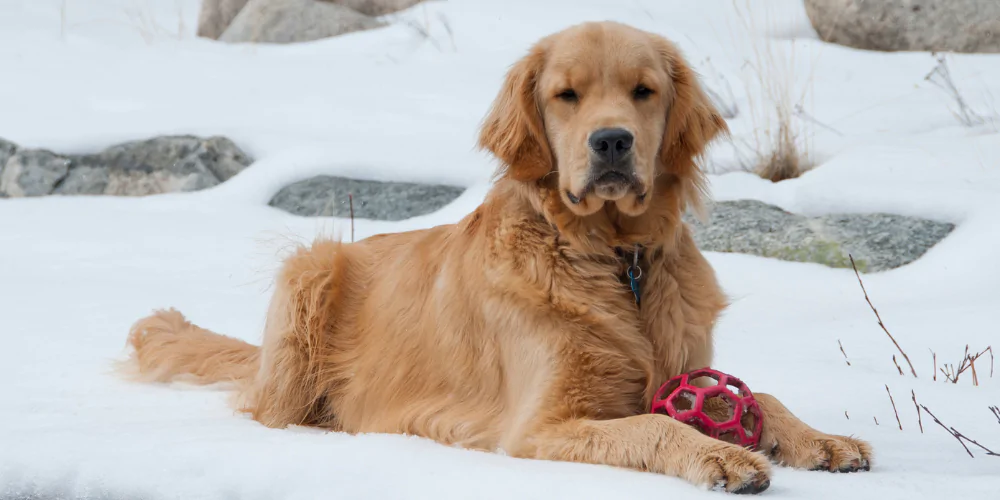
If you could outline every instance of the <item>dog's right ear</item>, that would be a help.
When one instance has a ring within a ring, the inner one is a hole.
[[[479,138],[479,147],[492,152],[502,163],[497,172],[497,177],[508,176],[516,180],[525,182],[538,180],[553,169],[553,161],[536,95],[537,83],[545,61],[545,52],[541,46],[537,45],[510,69],[503,85],[482,125]]]

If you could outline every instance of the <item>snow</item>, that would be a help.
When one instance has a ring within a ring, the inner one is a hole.
[[[1000,429],[986,406],[1000,404],[1000,375],[991,378],[985,360],[978,363],[979,387],[965,374],[957,385],[932,380],[932,350],[940,365],[958,362],[965,348],[1000,347],[1000,259],[1000,142],[992,96],[1000,94],[1000,55],[949,55],[950,70],[971,107],[994,121],[969,129],[956,122],[947,95],[923,79],[937,62],[927,53],[871,53],[820,43],[809,26],[799,1],[755,1],[751,19],[745,3],[648,0],[528,0],[432,2],[395,16],[392,27],[296,46],[230,46],[194,38],[198,0],[6,0],[0,3],[0,138],[66,153],[94,151],[119,141],[173,133],[230,136],[259,160],[227,184],[202,192],[140,198],[0,199],[0,497],[163,498],[630,498],[660,496],[721,498],[676,479],[588,465],[530,461],[445,447],[415,437],[324,433],[306,429],[269,430],[228,408],[224,391],[183,386],[147,386],[122,381],[110,373],[131,322],[156,307],[175,306],[204,327],[258,341],[272,273],[291,244],[348,232],[346,220],[297,218],[266,206],[268,199],[286,183],[320,173],[368,178],[453,183],[471,189],[438,213],[395,223],[358,220],[357,237],[453,222],[476,207],[487,190],[493,160],[474,150],[475,133],[507,67],[537,38],[579,21],[614,18],[673,38],[712,87],[741,110],[730,123],[735,144],[746,144],[766,121],[752,70],[763,45],[795,57],[788,74],[809,115],[824,125],[807,127],[810,151],[819,166],[799,179],[774,185],[739,170],[739,155],[724,141],[708,157],[715,199],[754,198],[805,214],[884,211],[954,222],[957,230],[918,261],[901,269],[864,276],[865,285],[884,322],[910,356],[920,377],[900,376],[890,360],[896,349],[878,326],[852,271],[738,255],[708,254],[733,302],[717,328],[717,368],[739,376],[754,390],[774,393],[808,423],[824,431],[869,439],[878,454],[872,472],[844,475],[776,468],[768,498],[994,498],[1000,461],[974,448],[974,459],[925,415],[921,434],[909,391],[947,424],[998,450]],[[884,386],[892,390],[903,428],[899,430]],[[841,341],[852,365],[845,364],[837,341]]]

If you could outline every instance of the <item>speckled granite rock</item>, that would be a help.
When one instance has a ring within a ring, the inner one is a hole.
[[[836,214],[813,218],[789,213],[777,207],[753,200],[741,200],[714,203],[708,223],[703,224],[688,215],[687,220],[692,226],[697,244],[704,251],[743,253],[792,261],[820,263],[832,267],[850,267],[849,254],[853,256],[860,270],[870,272],[893,269],[914,261],[949,234],[955,227],[951,224],[891,214]]]
[[[115,195],[132,196],[200,190],[226,181],[251,164],[251,159],[231,141],[223,137],[164,136],[151,139],[120,144],[91,155],[61,155],[45,150],[19,148],[5,140],[0,142],[0,196],[17,197],[55,194],[72,195]]]
[[[395,221],[433,212],[454,200],[463,192],[463,188],[453,186],[369,181],[330,176],[318,176],[284,187],[271,199],[270,205],[294,214],[305,216],[327,216],[346,217],[350,216],[349,194],[353,196],[354,216],[358,218]]]
[[[1000,52],[1000,1],[991,0],[805,0],[805,9],[812,25],[822,40],[860,49],[887,51],[920,51],[990,53]]]

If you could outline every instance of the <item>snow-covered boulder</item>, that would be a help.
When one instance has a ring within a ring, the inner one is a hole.
[[[933,51],[956,52],[1000,52],[1000,3],[996,0],[805,0],[806,13],[821,40],[856,48],[886,51]]]
[[[854,257],[860,271],[873,272],[896,268],[912,262],[945,237],[955,228],[952,224],[898,215],[877,213],[863,214],[835,214],[812,218],[787,212],[778,207],[752,200],[717,202],[712,208],[710,217],[704,224],[690,217],[686,220],[692,225],[696,242],[703,251],[743,253],[791,261],[817,263],[833,267],[851,267],[849,255]]]
[[[353,198],[354,217],[365,219],[397,221],[434,212],[456,199],[465,189],[455,186],[360,180],[331,176],[317,176],[285,186],[270,201],[270,205],[294,214],[305,216],[324,216],[349,217],[351,209],[349,195]]]
[[[62,155],[44,150],[18,148],[10,142],[0,144],[0,193],[9,197],[38,196],[53,194],[78,195],[113,195],[136,196],[173,192],[195,191],[216,185],[229,179],[251,164],[251,159],[230,140],[223,137],[200,138],[191,136],[165,136],[142,141],[133,141],[108,148],[96,154],[80,155]]]

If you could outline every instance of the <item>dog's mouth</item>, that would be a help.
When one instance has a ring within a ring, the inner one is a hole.
[[[642,184],[632,172],[617,169],[613,169],[604,172],[593,178],[580,193],[566,192],[567,199],[573,204],[579,204],[587,195],[592,193],[603,200],[608,201],[616,201],[622,199],[630,191],[634,191],[640,201],[645,195]]]
[[[612,186],[622,186],[629,187],[633,182],[632,177],[628,176],[623,172],[615,171],[608,171],[597,178],[592,184],[597,188]]]

